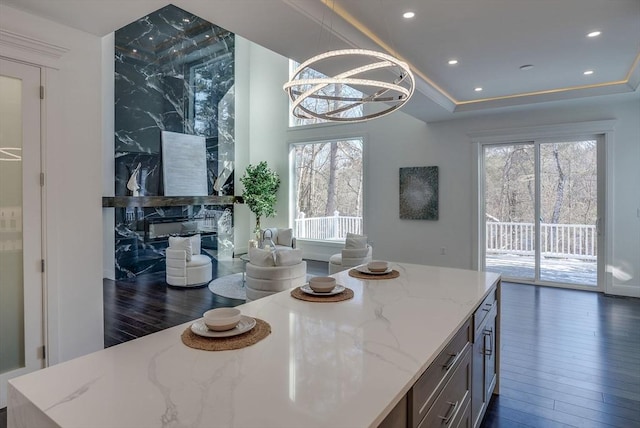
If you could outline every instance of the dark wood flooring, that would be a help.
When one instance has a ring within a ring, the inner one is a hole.
[[[599,293],[516,284],[504,283],[502,296],[500,396],[495,396],[485,416],[483,427],[640,427],[640,299],[605,296]]]
[[[607,427],[640,428],[640,299],[605,296],[599,293],[507,283],[503,283],[502,304],[502,355],[500,376],[501,396],[494,396],[481,427]],[[243,302],[216,296],[205,287],[194,289],[174,289],[164,284],[164,275],[151,275],[134,282],[104,280],[105,347],[110,346],[197,318],[207,309],[219,306],[237,305]],[[242,271],[242,261],[217,263],[215,275],[220,276]],[[327,271],[326,263],[309,262],[308,269],[309,274],[324,275]],[[0,428],[6,428],[6,411],[0,411]]]
[[[234,306],[244,303],[244,301],[225,298],[210,292],[207,286],[186,289],[171,287],[166,284],[164,273],[145,275],[131,281],[120,281],[104,280],[104,342],[105,348],[152,333],[187,322],[202,316],[204,312],[212,308]],[[213,278],[216,278],[244,271],[243,262],[238,258],[231,261],[213,261]],[[307,273],[313,275],[327,275],[328,271],[327,263],[312,261],[307,261]]]

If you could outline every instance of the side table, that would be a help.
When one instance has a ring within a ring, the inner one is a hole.
[[[243,287],[244,287],[246,280],[246,265],[248,261],[249,263],[249,254],[244,254],[239,256],[240,260],[243,261],[242,281],[242,283]]]

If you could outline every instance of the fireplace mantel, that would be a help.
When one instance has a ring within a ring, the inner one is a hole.
[[[152,207],[175,206],[200,205],[231,205],[237,203],[243,203],[242,197],[238,196],[219,196],[212,195],[208,196],[126,196],[102,197],[102,207]]]

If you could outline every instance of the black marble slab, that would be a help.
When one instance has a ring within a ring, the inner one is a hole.
[[[235,134],[235,34],[173,5],[168,5],[116,31],[115,36],[115,163],[114,198],[103,199],[103,206],[116,206],[115,232],[116,274],[117,279],[164,270],[164,251],[167,242],[155,240],[151,242],[137,223],[151,220],[156,217],[170,217],[190,220],[203,210],[221,212],[215,218],[223,218],[224,231],[203,237],[203,245],[213,257],[219,256],[218,249],[224,249],[225,255],[233,251],[233,210],[223,205],[234,204]],[[163,186],[161,131],[168,131],[205,137],[209,196],[196,198],[190,196],[165,198]],[[139,164],[140,168],[136,183],[140,187],[138,196],[134,196],[126,185]]]

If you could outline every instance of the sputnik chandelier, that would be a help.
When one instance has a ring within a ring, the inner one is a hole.
[[[310,119],[314,118],[338,122],[360,122],[384,116],[402,107],[414,93],[415,79],[407,64],[389,55],[375,51],[359,49],[344,49],[324,53],[313,57],[302,63],[294,71],[290,81],[284,84],[283,88],[290,98],[292,114],[297,118]],[[352,62],[369,61],[364,65],[360,65],[331,77],[320,77],[316,70],[323,68],[321,62],[333,59],[344,56]],[[350,91],[341,90],[345,85],[354,89]]]

